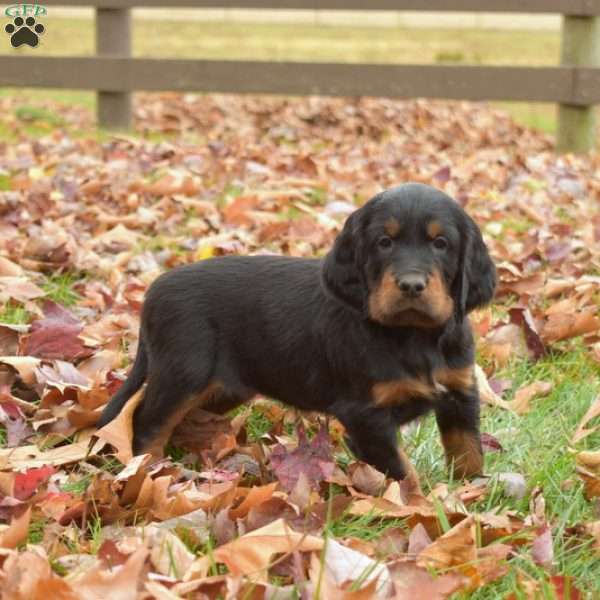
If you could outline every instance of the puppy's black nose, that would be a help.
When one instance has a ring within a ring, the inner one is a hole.
[[[398,278],[398,284],[400,289],[406,296],[414,298],[418,297],[426,289],[427,281],[425,274],[415,273],[409,273]]]

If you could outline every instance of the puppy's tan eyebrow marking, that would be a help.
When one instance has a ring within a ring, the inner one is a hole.
[[[440,235],[442,232],[442,224],[438,221],[434,220],[429,222],[427,226],[427,233],[430,238],[433,239]]]
[[[384,229],[387,235],[391,237],[398,235],[401,227],[399,221],[394,217],[390,217],[385,221],[384,225]]]

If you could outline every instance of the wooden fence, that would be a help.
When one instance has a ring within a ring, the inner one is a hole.
[[[98,95],[98,119],[101,126],[120,129],[131,127],[131,92],[135,90],[158,90],[305,95],[416,97],[476,100],[552,102],[559,104],[558,150],[581,152],[596,147],[595,104],[600,104],[600,0],[172,0],[41,0],[43,6],[93,6],[96,10],[96,57],[0,56],[0,86],[27,86],[97,90]],[[533,13],[557,13],[563,15],[561,64],[553,67],[414,65],[155,59],[131,57],[131,7],[178,8],[223,8],[286,9],[452,11]]]

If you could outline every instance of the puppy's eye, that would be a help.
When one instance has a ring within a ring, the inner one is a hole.
[[[437,236],[432,242],[434,247],[438,250],[443,250],[447,249],[448,245],[448,241],[445,237],[441,236]]]
[[[391,248],[393,244],[393,240],[390,237],[386,236],[382,236],[378,241],[377,243],[380,249],[386,250]]]

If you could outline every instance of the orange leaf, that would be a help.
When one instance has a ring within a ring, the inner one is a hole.
[[[324,542],[322,538],[292,530],[283,519],[279,519],[261,528],[238,538],[233,541],[218,548],[214,552],[214,559],[225,564],[234,576],[244,575],[264,578],[271,561],[273,554],[288,553],[295,551],[313,551],[323,549]]]

